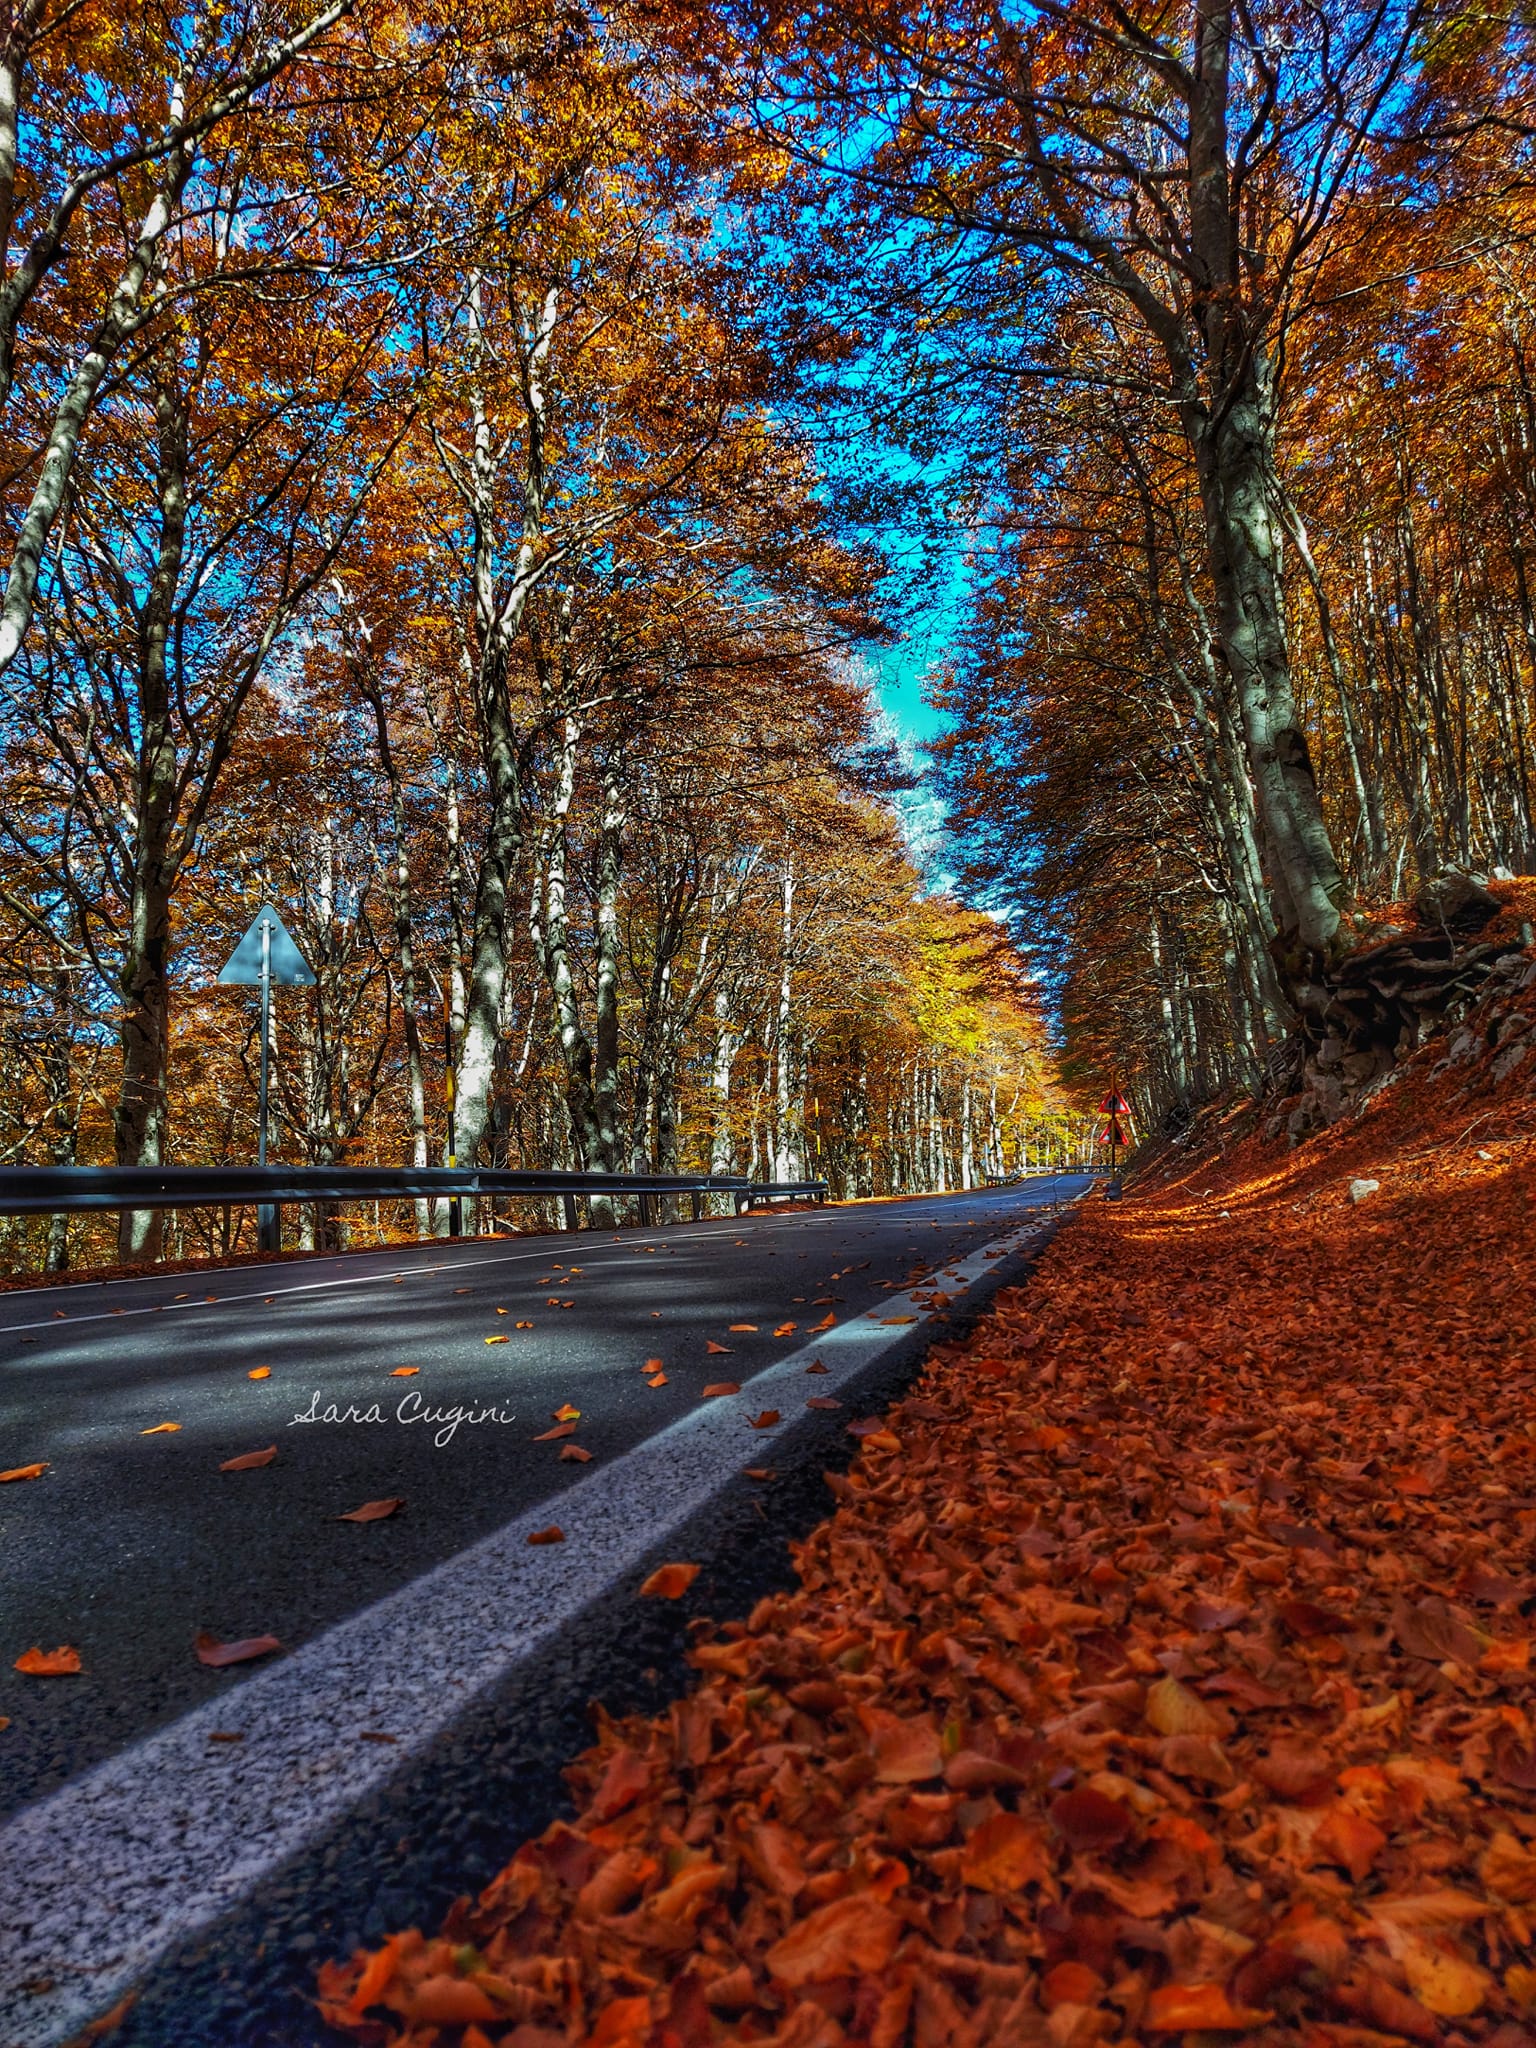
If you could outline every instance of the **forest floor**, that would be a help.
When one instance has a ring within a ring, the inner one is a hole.
[[[1536,1713],[1529,1639],[1536,1598],[1536,992],[1505,981],[1463,1031],[1430,1047],[1358,1115],[1294,1151],[1241,1136],[1234,1117],[1143,1175],[1119,1206],[1095,1198],[962,1344],[937,1347],[910,1395],[869,1424],[831,1516],[795,1549],[799,1584],[696,1642],[699,1688],[660,1717],[609,1723],[567,1773],[576,1805],[432,1938],[413,1931],[321,1972],[322,2011],[354,2040],[437,2048],[698,2048],[731,2041],[789,2048],[969,2048],[1034,2041],[1056,2048],[1181,2037],[1353,2048],[1536,2040]]]

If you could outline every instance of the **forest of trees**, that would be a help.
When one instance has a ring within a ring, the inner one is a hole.
[[[751,140],[699,117],[681,24],[499,5],[429,14],[370,0],[303,13],[265,0],[187,16],[30,0],[12,25],[0,86],[8,576],[0,632],[5,708],[0,774],[0,1156],[10,1163],[209,1163],[254,1156],[256,1006],[214,977],[259,904],[276,904],[318,976],[274,1005],[275,1158],[306,1162],[439,1163],[451,1065],[459,1163],[827,1177],[838,1194],[979,1183],[1054,1113],[1039,1006],[1000,927],[930,888],[906,851],[893,803],[907,779],[864,683],[861,650],[882,639],[876,554],[838,516],[801,422],[801,385],[844,346],[787,291],[780,257],[753,249]],[[110,1251],[109,1224],[9,1223],[8,1263],[56,1268]],[[229,1216],[125,1215],[123,1258],[228,1248]]]
[[[1070,0],[600,7],[507,0],[249,0],[170,13],[103,0],[17,0],[0,41],[0,571],[0,1157],[9,1163],[246,1161],[253,1148],[253,1006],[213,977],[261,901],[277,905],[319,975],[276,1012],[277,1157],[428,1164],[443,1158],[450,1067],[461,1162],[826,1176],[840,1194],[976,1183],[1064,1112],[1050,1034],[1085,1087],[1121,1079],[1151,1120],[1261,1079],[1377,909],[1441,870],[1536,866],[1536,230],[1530,30],[1521,18],[1339,0]],[[925,869],[900,826],[910,767],[867,681],[914,606],[949,606],[968,593],[935,684],[949,840]],[[8,1262],[57,1267],[104,1250],[106,1230],[8,1224]],[[121,1257],[203,1248],[219,1220],[144,1216],[123,1219]]]

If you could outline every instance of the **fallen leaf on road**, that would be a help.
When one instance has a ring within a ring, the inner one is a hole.
[[[195,1637],[193,1646],[199,1662],[210,1668],[222,1668],[262,1657],[283,1648],[278,1638],[269,1635],[223,1643],[206,1630]]]
[[[537,1443],[558,1440],[572,1436],[575,1432],[576,1425],[574,1421],[558,1425],[535,1437],[532,1441]]]
[[[544,1529],[530,1533],[526,1541],[531,1545],[538,1546],[557,1543],[565,1541],[563,1531],[555,1524]]]
[[[705,1346],[707,1355],[730,1355],[730,1347],[723,1347],[713,1340],[708,1340]]]
[[[246,1376],[252,1380],[263,1380],[271,1376],[272,1369],[268,1367],[261,1367],[249,1371]]]
[[[338,1515],[336,1519],[359,1523],[377,1521],[394,1515],[405,1504],[404,1497],[390,1497],[366,1502],[357,1509]]]
[[[532,1320],[519,1320],[515,1323],[514,1327],[518,1329],[532,1329],[536,1326]]]
[[[646,1382],[649,1388],[656,1389],[662,1387],[669,1383],[667,1375],[663,1373],[657,1373],[648,1377]]]
[[[661,1372],[664,1368],[664,1361],[659,1358],[652,1358],[646,1360],[642,1369],[648,1373]]]
[[[642,1583],[638,1596],[674,1600],[681,1597],[691,1585],[701,1569],[701,1565],[688,1563],[669,1563],[658,1568]]]
[[[554,1420],[558,1422],[573,1421],[580,1418],[581,1411],[572,1404],[565,1403],[552,1412]]]
[[[50,1652],[35,1647],[26,1651],[14,1661],[14,1669],[26,1675],[39,1676],[71,1675],[81,1672],[80,1654],[72,1647],[61,1646]]]
[[[221,1743],[240,1743],[246,1739],[243,1731],[229,1731],[213,1730],[208,1733],[207,1741]]]
[[[831,1369],[818,1359],[814,1361],[805,1368],[807,1374],[816,1375],[828,1375]]]
[[[737,1323],[729,1326],[729,1333],[757,1333],[759,1326],[748,1323]]]
[[[914,1315],[900,1315],[898,1316],[886,1317],[879,1319],[885,1326],[913,1324],[920,1319]]]
[[[776,1327],[773,1334],[778,1339],[795,1333],[797,1329],[797,1324],[793,1322],[786,1322]]]
[[[766,1429],[777,1425],[781,1418],[780,1411],[771,1409],[765,1409],[756,1417],[752,1419],[751,1426],[755,1429]]]
[[[495,1345],[504,1344],[509,1341],[508,1337],[504,1334],[497,1334],[486,1337],[484,1341],[486,1345]]]
[[[770,1481],[776,1477],[776,1471],[766,1468],[744,1468],[743,1476],[755,1481],[762,1482]]]
[[[834,1327],[836,1320],[835,1315],[831,1312],[820,1322],[809,1326],[810,1333],[815,1334],[824,1332]]]
[[[791,1989],[853,1975],[872,1975],[889,1964],[906,1925],[895,1912],[869,1893],[857,1893],[822,1906],[791,1927],[788,1933],[768,1950],[764,1960],[772,1978]]]
[[[0,1483],[34,1479],[42,1474],[48,1467],[48,1460],[39,1463],[13,1468],[0,1473]]]
[[[277,1455],[276,1444],[265,1449],[241,1455],[224,1462],[217,1468],[222,1472],[231,1472],[255,1469],[266,1466],[274,1462]]]
[[[706,1399],[737,1394],[740,1390],[739,1384],[734,1382],[717,1382],[706,1386],[699,1398]]]
[[[1193,1984],[1169,1984],[1151,1993],[1141,2024],[1150,2032],[1163,2033],[1209,2030],[1245,2030],[1266,2024],[1272,2013],[1233,2005],[1224,1987],[1218,1983]]]
[[[808,1409],[819,1411],[830,1411],[842,1409],[843,1404],[835,1398],[823,1396],[812,1396],[807,1399],[806,1405]]]
[[[416,1376],[421,1369],[414,1367],[400,1367],[392,1370],[390,1376],[399,1377]]]
[[[1051,1867],[1046,1843],[1040,1831],[1017,1814],[1002,1811],[982,1821],[967,1838],[960,1866],[961,1881],[971,1889],[1006,1896],[1019,1892],[1026,1884],[1047,1882]]]
[[[566,1443],[559,1454],[562,1460],[576,1462],[587,1462],[591,1461],[593,1454],[582,1447],[573,1443]]]
[[[179,1423],[171,1422],[165,1422],[138,1432],[143,1436],[165,1433],[174,1433],[179,1431],[182,1427]]]
[[[385,1745],[393,1745],[398,1743],[399,1737],[383,1731],[371,1730],[364,1730],[359,1732],[359,1739],[371,1743]]]

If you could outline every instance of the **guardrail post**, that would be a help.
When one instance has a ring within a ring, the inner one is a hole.
[[[703,1209],[703,1191],[693,1190],[690,1197],[691,1207],[691,1220],[696,1223],[702,1219]]]
[[[564,1226],[567,1231],[574,1232],[580,1228],[574,1193],[567,1191],[561,1196],[564,1219]]]
[[[258,1237],[258,1250],[263,1253],[278,1253],[281,1248],[280,1206],[272,1202],[257,1205]]]
[[[654,1198],[650,1193],[642,1191],[638,1196],[639,1217],[642,1228],[651,1228],[654,1222]]]

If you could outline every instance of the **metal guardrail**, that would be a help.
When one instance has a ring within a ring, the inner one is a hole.
[[[642,1225],[653,1224],[661,1198],[687,1196],[696,1222],[707,1194],[731,1195],[738,1216],[760,1201],[801,1198],[824,1202],[829,1192],[826,1181],[763,1182],[735,1176],[618,1175],[484,1169],[279,1166],[260,1167],[16,1167],[0,1169],[0,1214],[19,1215],[250,1205],[272,1213],[283,1205],[330,1202],[447,1200],[504,1196],[561,1198],[568,1228],[578,1228],[577,1199],[638,1197]]]

